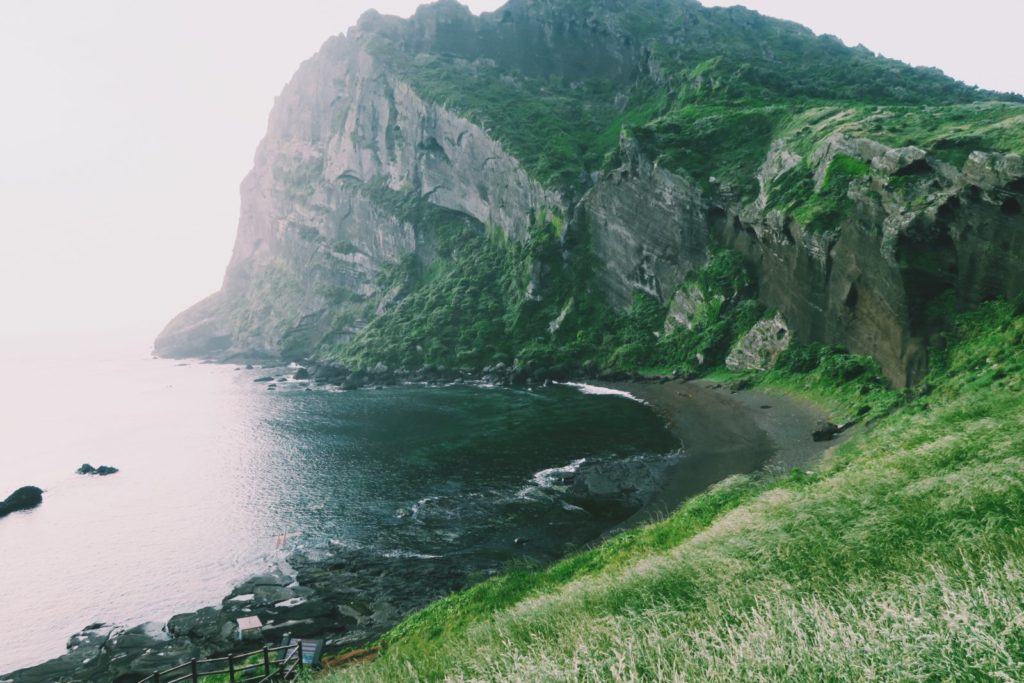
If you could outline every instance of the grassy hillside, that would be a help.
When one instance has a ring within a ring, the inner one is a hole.
[[[385,636],[386,653],[378,662],[322,677],[325,682],[376,680],[603,680],[1020,680],[1024,675],[1024,546],[1021,533],[1024,503],[1024,316],[1011,304],[994,302],[958,318],[949,343],[922,389],[906,397],[878,388],[868,372],[842,372],[818,354],[805,354],[786,365],[810,371],[775,370],[761,381],[776,390],[808,392],[851,412],[866,398],[893,411],[837,450],[815,473],[797,472],[778,482],[749,476],[733,478],[690,501],[668,519],[617,537],[599,547],[538,571],[517,570],[442,601],[411,617]]]

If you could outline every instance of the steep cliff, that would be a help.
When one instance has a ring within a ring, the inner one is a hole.
[[[513,0],[496,12],[475,16],[453,0],[441,0],[406,20],[369,13],[346,35],[331,39],[299,69],[276,103],[252,171],[244,181],[238,239],[221,291],[175,318],[155,342],[159,355],[317,357],[367,368],[378,362],[412,369],[426,363],[472,367],[535,360],[563,366],[692,366],[724,361],[724,351],[762,316],[780,320],[798,341],[838,344],[876,358],[887,376],[899,386],[924,376],[930,346],[941,345],[945,313],[998,296],[1015,297],[1024,287],[1024,107],[1017,97],[977,91],[931,70],[915,69],[741,8],[709,9],[691,0]],[[730,293],[710,292],[689,314],[699,322],[678,326],[667,312],[694,281],[711,282],[723,260],[709,259],[722,247],[738,252],[754,280]]]

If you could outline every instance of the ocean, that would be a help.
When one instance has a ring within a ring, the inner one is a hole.
[[[145,345],[119,345],[59,354],[29,351],[10,355],[0,407],[0,499],[24,484],[45,489],[42,506],[0,519],[0,673],[26,667],[63,654],[68,636],[95,622],[133,625],[216,604],[243,578],[279,566],[291,552],[334,545],[394,556],[459,554],[469,563],[548,561],[589,541],[620,520],[586,513],[560,499],[558,481],[583,462],[672,452],[679,444],[650,409],[625,395],[591,392],[587,387],[559,386],[529,390],[470,385],[397,387],[341,391],[292,380],[278,382],[276,391],[254,380],[262,376],[290,377],[295,368],[252,368],[151,358]],[[81,464],[117,466],[119,473],[105,477],[77,475]],[[526,551],[514,538],[530,538]]]

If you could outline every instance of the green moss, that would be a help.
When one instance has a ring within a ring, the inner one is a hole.
[[[743,106],[712,104],[681,104],[643,127],[632,128],[631,132],[647,155],[669,170],[691,176],[707,191],[716,190],[724,184],[747,199],[757,194],[755,174],[768,152],[780,120],[787,115],[786,107],[753,105]]]
[[[812,170],[807,162],[799,164],[782,175],[773,182],[769,192],[768,208],[783,210],[811,232],[824,232],[836,229],[854,213],[855,205],[848,195],[851,182],[870,173],[871,167],[861,160],[845,155],[837,155],[830,163],[820,188],[816,190]]]

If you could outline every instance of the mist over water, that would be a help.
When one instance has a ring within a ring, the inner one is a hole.
[[[516,560],[523,552],[511,539],[529,536],[531,556],[547,560],[591,539],[609,524],[559,502],[545,471],[573,466],[577,461],[671,451],[678,445],[647,407],[620,396],[589,396],[569,386],[530,391],[467,386],[437,388],[414,386],[347,392],[305,389],[304,383],[283,382],[275,392],[252,380],[261,375],[284,376],[285,369],[266,370],[152,359],[143,343],[126,350],[109,347],[60,355],[32,351],[11,355],[0,410],[0,498],[27,484],[45,489],[41,507],[0,519],[0,641],[0,673],[62,655],[68,636],[94,621],[132,625],[217,603],[243,578],[277,565],[292,551],[338,544],[389,554],[461,555],[469,562]],[[120,473],[107,477],[76,476],[75,470],[84,463],[118,466]]]

